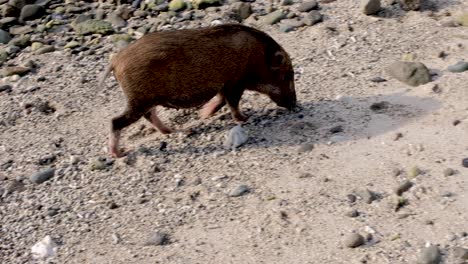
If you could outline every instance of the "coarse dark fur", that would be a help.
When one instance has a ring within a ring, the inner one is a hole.
[[[127,106],[124,112],[112,120],[111,129],[110,151],[113,156],[121,156],[118,146],[118,140],[122,129],[135,122],[143,116],[163,133],[172,132],[158,119],[155,106],[163,106],[173,108],[187,108],[203,106],[201,117],[207,117],[212,115],[226,104],[230,107],[233,118],[240,122],[247,119],[238,108],[240,98],[246,89],[266,94],[278,105],[290,109],[296,106],[296,96],[294,84],[294,73],[291,61],[286,51],[267,34],[256,29],[238,24],[226,24],[218,26],[195,29],[189,29],[152,33],[148,34],[121,51],[113,58],[102,79],[101,85],[112,70],[127,99]]]

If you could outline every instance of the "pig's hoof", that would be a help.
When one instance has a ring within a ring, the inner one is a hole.
[[[165,127],[158,130],[163,134],[170,134],[174,132],[176,132],[172,129],[167,127]]]
[[[244,114],[240,114],[238,115],[237,115],[234,117],[235,121],[240,122],[238,123],[242,123],[248,120],[248,116],[242,115]]]
[[[109,152],[110,156],[114,158],[121,158],[127,155],[128,155],[129,151],[114,149]]]

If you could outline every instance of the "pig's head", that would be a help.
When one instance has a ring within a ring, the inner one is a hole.
[[[297,102],[295,89],[294,76],[294,70],[289,55],[282,49],[275,51],[271,58],[269,58],[269,71],[268,78],[263,85],[261,93],[262,92],[268,95],[278,106],[293,110],[297,108]]]

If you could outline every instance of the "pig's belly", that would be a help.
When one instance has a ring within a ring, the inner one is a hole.
[[[199,107],[205,104],[211,99],[218,93],[219,89],[215,90],[216,89],[211,89],[208,91],[197,93],[182,93],[173,96],[167,99],[166,103],[162,104],[164,107],[180,109],[181,108],[190,108]]]

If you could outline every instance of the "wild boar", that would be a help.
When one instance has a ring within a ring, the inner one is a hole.
[[[242,122],[248,118],[239,111],[239,102],[244,90],[253,90],[267,95],[279,106],[292,110],[297,104],[294,80],[294,70],[288,53],[270,36],[259,30],[239,24],[226,24],[210,27],[157,32],[148,34],[128,46],[113,57],[102,78],[101,86],[112,71],[127,100],[126,109],[122,114],[112,119],[109,146],[110,156],[119,157],[125,155],[118,147],[121,130],[144,117],[158,130],[163,133],[169,133],[173,130],[163,124],[157,115],[156,107],[161,106],[178,109],[203,106],[200,112],[202,119],[211,116],[227,104],[234,120]]]

